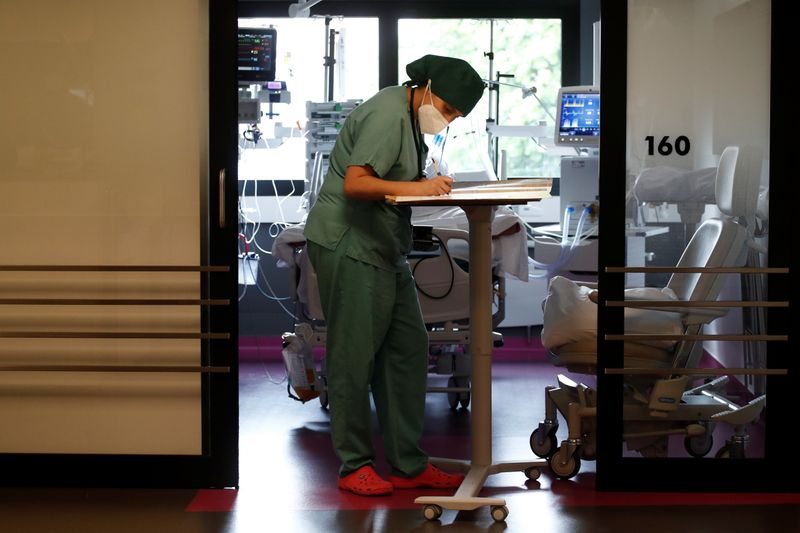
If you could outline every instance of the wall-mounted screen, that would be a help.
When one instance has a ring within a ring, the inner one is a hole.
[[[275,79],[276,38],[278,32],[273,28],[238,28],[238,72],[237,77],[240,84],[264,83]]]
[[[554,141],[556,145],[580,147],[599,147],[600,133],[600,95],[599,88],[595,86],[572,86],[559,88],[557,100],[556,128]]]

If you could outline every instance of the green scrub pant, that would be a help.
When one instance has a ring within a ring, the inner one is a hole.
[[[340,476],[344,476],[363,466],[374,464],[375,452],[373,447],[369,393],[371,389],[384,444],[385,455],[394,475],[412,477],[423,472],[429,457],[418,446],[422,434],[427,383],[428,337],[420,309],[414,280],[408,268],[400,272],[386,271],[346,256],[347,234],[334,252],[309,241],[307,247],[309,258],[316,272],[322,306],[327,326],[326,367],[333,447],[341,461]]]

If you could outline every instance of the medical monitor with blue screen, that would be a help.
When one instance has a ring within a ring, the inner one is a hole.
[[[599,88],[595,86],[574,86],[560,88],[557,99],[557,121],[554,141],[557,146],[572,146],[577,148],[586,147],[598,147],[600,138],[600,95]]]
[[[239,84],[256,84],[275,80],[276,44],[277,31],[273,28],[238,28],[238,63],[237,76]]]

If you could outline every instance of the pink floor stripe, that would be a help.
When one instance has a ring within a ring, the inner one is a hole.
[[[235,507],[238,491],[231,489],[202,489],[197,491],[194,497],[185,509],[185,512],[231,512]]]
[[[505,337],[503,347],[495,347],[493,351],[493,358],[498,361],[531,362],[545,362],[549,360],[546,351],[539,338],[532,338],[529,342],[526,338],[510,337]],[[241,361],[282,361],[282,342],[279,336],[239,336],[239,355]],[[325,350],[321,347],[314,347],[314,354],[320,359],[323,355]]]
[[[794,493],[677,493],[668,492],[658,493],[653,492],[643,493],[612,493],[596,492],[592,490],[582,494],[578,492],[559,495],[559,503],[564,506],[616,506],[620,507],[643,506],[663,507],[668,506],[727,506],[758,505],[797,505],[800,501],[800,494]]]

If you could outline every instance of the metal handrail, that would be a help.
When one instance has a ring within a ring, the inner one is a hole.
[[[627,340],[644,341],[703,341],[707,340],[726,341],[788,341],[788,335],[756,335],[734,334],[608,334],[603,337],[608,341],[623,341]]]
[[[229,333],[172,332],[80,332],[26,331],[0,331],[0,338],[50,338],[71,339],[75,338],[114,339],[190,339],[213,340],[226,340],[231,338]]]
[[[92,299],[78,298],[55,298],[51,299],[33,298],[0,298],[0,305],[56,305],[60,306],[67,305],[122,305],[124,306],[143,305],[188,306],[223,306],[230,305],[230,299],[137,299],[123,298],[119,299],[105,298]]]
[[[155,365],[41,365],[10,365],[0,364],[0,372],[36,372],[40,371],[55,372],[99,372],[152,373],[162,372],[173,373],[179,372],[194,373],[230,373],[230,367],[219,366]]]
[[[761,307],[789,307],[789,301],[746,301],[730,300],[726,301],[720,300],[715,301],[681,300],[609,300],[605,302],[607,307],[660,307],[664,308],[683,307],[716,308]]]
[[[226,265],[216,266],[190,265],[0,265],[0,272],[230,272],[230,267]]]
[[[777,274],[788,274],[790,269],[783,267],[765,267],[761,268],[757,267],[659,267],[652,266],[648,267],[605,267],[605,273],[754,273]]]

